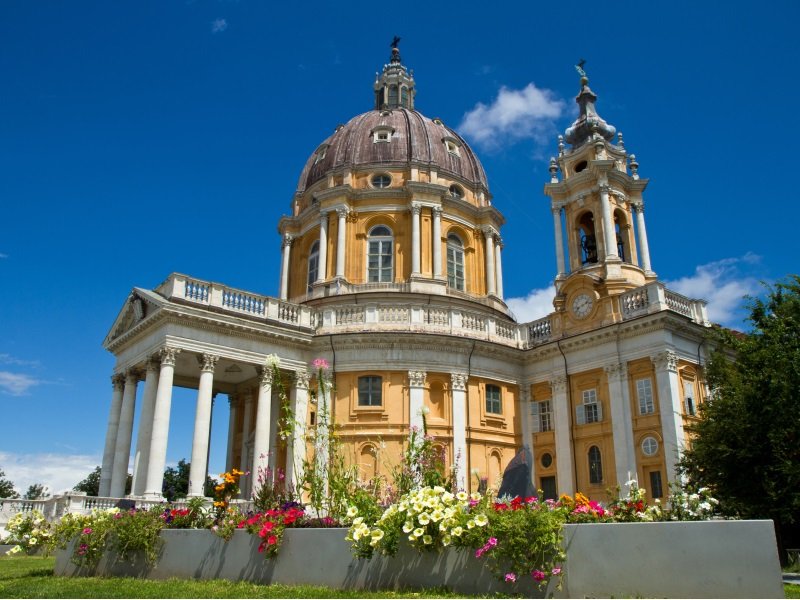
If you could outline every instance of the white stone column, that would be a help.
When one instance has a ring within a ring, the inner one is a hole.
[[[277,451],[280,443],[279,432],[279,420],[282,408],[281,399],[280,395],[273,392],[271,406],[270,429],[269,449],[268,458],[268,466],[274,480],[277,475]]]
[[[189,482],[188,497],[204,497],[204,486],[207,473],[207,467],[212,408],[213,378],[215,367],[219,357],[206,353],[197,357],[201,365],[201,371],[198,389],[194,427]]]
[[[616,472],[616,484],[620,487],[621,493],[625,494],[628,490],[624,487],[626,482],[637,473],[636,457],[634,449],[630,397],[627,382],[627,369],[625,364],[613,363],[604,367],[608,382],[613,442]]]
[[[502,240],[498,239],[495,248],[495,265],[496,285],[497,297],[502,300],[504,299],[503,283],[501,251],[502,247]]]
[[[152,431],[159,372],[160,366],[159,362],[151,357],[147,362],[144,394],[139,423],[134,461],[132,487],[132,495],[137,496],[142,496],[145,490],[149,460]]]
[[[412,276],[421,274],[421,223],[421,205],[414,203],[411,205],[412,227]]]
[[[234,464],[235,452],[236,425],[238,420],[239,398],[236,394],[229,394],[229,421],[226,456],[226,471],[229,472],[237,465]]]
[[[250,470],[250,493],[254,493],[258,484],[259,475],[266,476],[265,470],[268,465],[272,399],[273,370],[271,366],[263,366],[258,368],[259,378],[259,383],[255,425],[255,432],[253,448],[253,458]]]
[[[115,451],[110,490],[110,497],[120,498],[124,496],[127,479],[132,437],[132,433],[138,377],[138,373],[130,369],[126,374]]]
[[[169,427],[174,370],[177,355],[180,349],[166,347],[161,352],[161,365],[158,382],[153,420],[150,453],[148,464],[145,490],[144,495],[149,497],[162,498],[163,475],[166,463],[166,456]]]
[[[291,248],[293,240],[293,235],[285,234],[283,239],[282,250],[282,266],[280,284],[280,299],[284,301],[288,299],[288,286]]]
[[[554,428],[556,447],[557,491],[559,495],[563,494],[574,495],[574,462],[571,435],[571,427],[570,420],[572,409],[569,403],[567,391],[568,381],[567,377],[563,375],[557,375],[551,381],[554,421]]]
[[[451,373],[452,420],[453,442],[453,454],[454,464],[457,468],[457,474],[456,485],[459,490],[466,490],[469,476],[467,469],[467,450],[466,431],[467,427],[466,414],[467,410],[466,406],[467,400],[466,395],[467,375],[462,373]]]
[[[603,223],[603,229],[606,258],[618,258],[616,240],[616,234],[609,196],[609,187],[606,183],[599,186]]]
[[[305,372],[296,372],[295,381],[290,391],[290,405],[295,421],[295,428],[292,439],[288,441],[287,446],[286,466],[285,471],[287,490],[296,491],[298,482],[304,478],[303,465],[307,459],[306,432],[308,405],[308,390],[310,375]]]
[[[348,208],[339,208],[337,211],[338,220],[337,239],[336,270],[336,278],[341,279],[345,277],[345,261],[346,239],[346,221],[348,213]]]
[[[253,478],[248,474],[252,465],[250,458],[250,431],[252,427],[255,402],[253,396],[254,389],[247,393],[244,402],[244,411],[241,444],[241,456],[239,470],[246,474],[241,476],[240,481],[240,496],[243,498],[249,498],[248,492],[250,488],[249,483]]]
[[[644,202],[632,203],[632,207],[636,215],[636,229],[639,244],[641,267],[645,272],[652,272],[650,259],[649,248],[645,224],[644,213]]]
[[[535,476],[535,460],[533,460],[533,429],[531,425],[531,400],[530,387],[527,383],[520,386],[518,410],[519,412],[521,426],[522,440],[522,447],[527,450],[527,454],[531,459],[529,476],[535,490],[538,488]]]
[[[99,489],[98,493],[100,497],[109,497],[116,445],[116,441],[119,425],[120,415],[122,404],[124,381],[124,375],[115,375],[111,377],[113,389],[112,398],[105,442]]]
[[[432,243],[432,259],[433,263],[432,267],[433,277],[440,280],[443,276],[443,271],[441,229],[441,224],[442,208],[438,206],[432,208],[433,215],[432,236],[433,236]]]
[[[318,273],[316,283],[324,282],[327,278],[327,253],[328,215],[328,211],[322,211],[320,218],[319,251],[319,262]]]
[[[486,287],[487,295],[496,295],[495,274],[494,247],[494,241],[495,231],[491,227],[487,227],[482,230],[486,241],[485,250],[485,265]]]
[[[684,448],[684,431],[683,426],[681,388],[677,367],[677,355],[671,351],[664,351],[651,358],[656,370],[656,383],[658,391],[658,399],[662,428],[663,449],[665,460],[667,482],[677,480],[676,464],[679,460]]]
[[[562,224],[561,214],[562,210],[560,206],[552,206],[551,210],[553,215],[555,239],[557,266],[557,277],[566,274],[565,256],[564,251]]]
[[[426,383],[426,371],[408,371],[409,381],[409,404],[410,414],[409,423],[411,427],[416,427],[421,433],[423,429],[423,423],[422,412],[424,405],[424,391]]]

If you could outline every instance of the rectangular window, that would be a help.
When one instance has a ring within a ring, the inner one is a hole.
[[[493,414],[502,414],[501,389],[495,385],[486,385],[486,412]]]
[[[358,406],[382,406],[382,378],[379,376],[366,376],[358,378]]]
[[[552,410],[550,400],[543,401],[538,402],[539,408],[539,417],[540,431],[552,431]]]
[[[590,389],[582,391],[582,404],[576,407],[576,418],[579,425],[599,422],[602,421],[602,405],[598,402],[596,390]]]
[[[386,240],[370,240],[368,252],[368,282],[392,282],[392,241],[388,239]]]
[[[547,477],[540,477],[540,485],[544,498],[553,500],[557,499],[556,476],[549,476]]]
[[[663,497],[663,491],[661,475],[661,471],[652,471],[649,473],[650,485],[650,496],[654,499]]]
[[[465,287],[464,262],[464,256],[463,249],[448,244],[447,251],[448,286],[460,291],[464,291]]]
[[[640,415],[651,414],[655,412],[652,389],[652,384],[650,378],[636,380],[636,388]]]
[[[685,414],[689,416],[695,416],[697,412],[697,407],[695,399],[694,382],[692,381],[683,381],[684,395],[684,406]]]

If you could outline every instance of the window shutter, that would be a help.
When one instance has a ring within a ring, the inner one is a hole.
[[[585,414],[585,410],[583,405],[576,406],[576,421],[578,425],[582,425],[586,423]]]
[[[539,403],[535,401],[530,403],[530,413],[532,421],[532,431],[535,433],[541,432],[541,426],[539,410]]]
[[[596,404],[597,408],[597,420],[598,422],[603,421],[603,414],[602,407],[603,409],[602,403],[599,402]]]

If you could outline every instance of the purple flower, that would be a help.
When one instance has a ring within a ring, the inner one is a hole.
[[[510,572],[505,574],[505,581],[508,582],[515,582],[517,578],[516,574],[512,572]]]

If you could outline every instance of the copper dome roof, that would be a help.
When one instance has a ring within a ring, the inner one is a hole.
[[[300,194],[334,170],[368,167],[401,168],[405,166],[434,167],[441,175],[450,176],[488,191],[486,176],[481,163],[466,142],[454,131],[446,126],[439,119],[432,120],[415,111],[404,108],[394,108],[390,110],[373,110],[354,117],[345,125],[339,127],[309,158],[299,178],[298,190]],[[390,142],[375,142],[375,131],[388,132]],[[456,146],[455,152],[448,149],[447,141]]]

